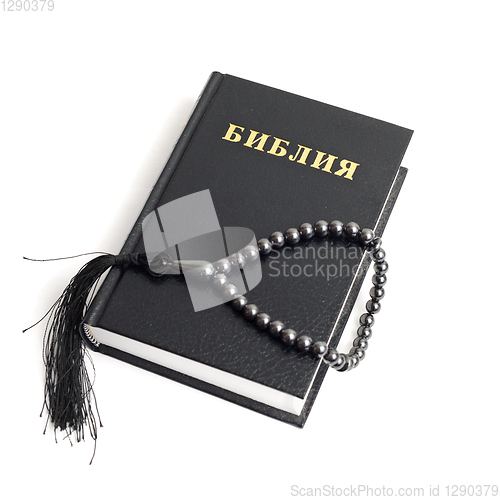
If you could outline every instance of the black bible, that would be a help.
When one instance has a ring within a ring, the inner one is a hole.
[[[236,77],[215,72],[210,77],[193,111],[121,252],[145,252],[141,224],[148,214],[164,204],[196,192],[209,189],[221,227],[249,227],[259,239],[305,222],[315,223],[318,219],[354,221],[381,236],[406,174],[401,162],[412,134],[411,130]],[[93,349],[296,426],[304,425],[328,367],[325,363],[284,344],[260,331],[226,304],[195,312],[185,282],[177,277],[155,278],[139,267],[130,266],[126,269],[115,267],[108,274],[91,304],[82,325],[82,333]],[[273,318],[282,321],[289,327],[336,348],[364,277],[371,258],[356,245],[325,238],[300,243],[262,259],[262,281],[245,296]]]

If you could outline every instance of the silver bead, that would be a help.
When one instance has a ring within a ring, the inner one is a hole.
[[[284,329],[284,325],[281,321],[275,320],[269,324],[268,328],[268,332],[271,336],[276,337],[280,337],[281,333]]]
[[[304,352],[308,351],[312,345],[314,343],[313,342],[312,338],[306,335],[302,335],[297,338],[296,342],[298,349]]]
[[[331,236],[336,238],[340,237],[343,233],[344,227],[342,222],[337,220],[335,220],[329,223],[329,232]]]
[[[313,226],[309,223],[302,223],[299,228],[299,232],[302,238],[306,240],[311,239],[314,235],[314,230]]]
[[[254,304],[248,304],[243,308],[242,312],[245,319],[249,321],[253,321],[256,317],[259,311],[258,307]]]
[[[272,249],[272,246],[270,241],[266,238],[263,238],[258,241],[258,245],[259,251],[261,255],[266,255],[270,253]]]
[[[191,269],[188,271],[192,276],[199,280],[203,281],[207,281],[215,275],[215,267],[210,263],[205,264],[205,265]]]
[[[286,230],[285,234],[285,238],[287,243],[293,245],[297,244],[300,240],[300,235],[299,231],[295,228],[290,228]]]
[[[327,353],[328,347],[326,343],[322,341],[315,341],[310,350],[316,357],[320,358],[324,356]]]
[[[262,330],[266,330],[268,327],[271,321],[271,319],[269,315],[265,313],[258,313],[255,318],[255,323],[258,329]]]
[[[222,273],[226,274],[230,272],[231,266],[230,262],[227,258],[223,258],[216,262],[214,265],[215,268],[217,273]]]
[[[328,235],[328,223],[324,220],[320,220],[316,222],[314,226],[315,234],[320,237],[323,237]]]
[[[284,245],[285,241],[285,238],[282,232],[277,231],[275,232],[274,232],[270,235],[269,240],[273,248],[280,248]]]
[[[219,273],[214,276],[213,283],[214,288],[218,290],[222,290],[223,286],[227,283],[228,279],[226,275],[222,273]]]
[[[228,257],[230,263],[232,267],[236,269],[240,269],[244,267],[246,263],[246,259],[242,253],[238,252],[236,252]]]
[[[293,345],[295,342],[297,338],[297,334],[295,330],[294,330],[290,328],[283,330],[281,333],[281,338],[283,342],[284,343],[289,346]]]
[[[252,262],[258,259],[259,257],[259,252],[257,248],[251,245],[245,247],[241,252],[248,262]]]
[[[248,301],[248,300],[245,296],[241,295],[239,295],[234,298],[231,302],[231,306],[237,311],[242,311],[243,308],[247,305]]]
[[[226,300],[230,300],[234,298],[237,294],[238,292],[237,288],[234,284],[228,283],[227,283],[223,285],[222,291],[223,295]]]

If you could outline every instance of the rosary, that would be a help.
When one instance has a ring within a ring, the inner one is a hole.
[[[365,356],[374,323],[374,315],[380,311],[381,306],[380,301],[384,296],[384,288],[387,278],[388,265],[385,259],[385,252],[381,247],[382,240],[375,236],[373,230],[366,228],[361,230],[358,224],[349,221],[348,225],[334,219],[329,225],[325,220],[320,220],[313,225],[309,223],[301,224],[299,228],[288,228],[284,234],[278,231],[272,233],[269,238],[261,238],[257,244],[258,248],[248,246],[236,253],[213,264],[196,261],[190,264],[193,269],[189,269],[189,261],[174,261],[165,254],[160,254],[149,268],[150,273],[157,275],[162,273],[161,268],[178,267],[200,279],[210,281],[213,286],[236,311],[240,312],[247,321],[254,322],[257,328],[282,341],[286,346],[293,346],[300,351],[322,359],[331,367],[338,371],[348,371],[356,367]],[[244,295],[239,294],[236,286],[229,282],[228,275],[234,267],[242,269],[247,262],[254,261],[260,257],[265,258],[274,249],[280,249],[286,244],[294,246],[301,240],[309,240],[314,237],[323,238],[329,236],[336,239],[344,237],[349,241],[358,244],[369,252],[374,262],[374,275],[372,279],[373,286],[370,291],[371,298],[366,305],[367,312],[361,315],[357,336],[349,353],[338,353],[336,349],[329,348],[325,341],[314,341],[309,335],[303,334],[299,335],[294,329],[285,327],[284,323],[278,320],[272,320],[269,314],[262,312],[256,304],[250,303]],[[138,254],[133,254],[137,262]]]

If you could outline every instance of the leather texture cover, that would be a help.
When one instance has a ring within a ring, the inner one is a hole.
[[[276,231],[321,219],[357,222],[362,227],[375,228],[378,235],[382,233],[406,174],[400,164],[412,134],[411,130],[228,75],[213,73],[145,206],[124,245],[122,252],[144,251],[140,228],[143,219],[154,208],[186,195],[206,189],[210,189],[221,227],[250,227],[258,239]],[[299,427],[304,425],[326,371],[326,365],[260,332],[226,305],[194,313],[184,279],[175,276],[154,278],[138,268],[111,269],[90,308],[84,323],[105,329],[226,371],[307,400],[301,415],[293,415],[101,344],[99,351]],[[249,301],[298,332],[337,345],[369,264],[369,257],[356,246],[327,239],[302,242],[293,250],[262,260],[262,282],[247,294]],[[266,141],[259,142],[262,133],[270,136]],[[329,164],[330,155],[337,158]]]

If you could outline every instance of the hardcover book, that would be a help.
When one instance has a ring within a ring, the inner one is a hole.
[[[412,134],[411,130],[229,75],[213,72],[138,219],[126,240],[121,253],[146,251],[141,224],[149,214],[165,204],[200,191],[209,191],[221,227],[242,227],[251,229],[259,239],[305,222],[315,223],[318,219],[354,221],[381,236],[406,174],[401,162]],[[174,276],[154,277],[138,267],[113,268],[104,280],[85,317],[81,330],[93,349],[296,426],[304,426],[327,369],[326,363],[298,351],[261,332],[225,304],[195,312],[185,281]],[[309,240],[262,258],[262,277],[260,283],[245,295],[261,309],[289,327],[336,348],[369,264],[369,256],[356,245],[325,238]]]

